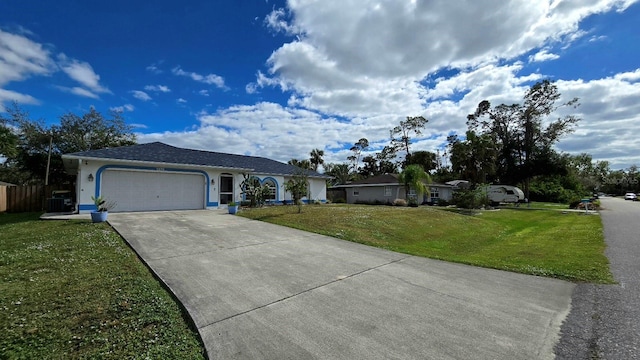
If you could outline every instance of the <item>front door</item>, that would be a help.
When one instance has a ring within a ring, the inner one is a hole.
[[[230,202],[234,201],[234,192],[233,194],[234,186],[234,180],[232,174],[222,174],[220,177],[220,205],[225,205]]]

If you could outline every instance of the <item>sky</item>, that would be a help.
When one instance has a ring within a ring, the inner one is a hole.
[[[561,107],[549,120],[572,113],[581,118],[575,131],[558,142],[557,149],[571,154],[590,153],[595,161],[609,160],[612,170],[640,164],[640,29],[640,5],[637,0],[457,0],[313,0],[155,1],[1,0],[0,5],[0,111],[15,101],[34,118],[56,125],[61,115],[71,112],[81,115],[92,106],[107,116],[111,110],[121,111],[141,143],[159,141],[179,147],[268,157],[280,161],[308,158],[311,149],[323,149],[326,162],[345,163],[351,146],[361,138],[368,138],[373,153],[389,143],[389,131],[408,116],[423,116],[429,120],[421,136],[413,138],[412,150],[439,151],[443,156],[449,134],[465,135],[467,114],[473,112],[481,100],[489,100],[493,105],[519,103],[530,86],[544,79],[553,80],[562,95],[560,104],[578,96],[581,106],[576,109]]]

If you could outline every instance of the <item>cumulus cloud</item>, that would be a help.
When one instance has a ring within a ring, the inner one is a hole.
[[[354,96],[363,88],[370,88],[373,82],[386,89],[400,85],[403,91],[407,82],[417,81],[442,68],[468,69],[495,62],[500,59],[513,59],[534,49],[543,48],[549,44],[571,40],[573,35],[580,34],[579,22],[589,15],[614,9],[623,9],[630,5],[630,1],[601,0],[583,4],[575,4],[494,0],[486,2],[464,1],[454,3],[417,1],[377,2],[356,1],[324,2],[301,0],[288,3],[288,12],[277,8],[264,19],[273,30],[288,31],[294,27],[301,36],[276,50],[267,61],[270,80],[260,79],[246,88],[251,93],[263,86],[281,86],[283,90],[294,89],[311,107],[317,91],[333,91]],[[550,60],[553,55],[541,51],[535,60]],[[387,100],[388,92],[382,92],[372,102]]]
[[[560,56],[556,54],[550,53],[546,50],[542,50],[533,55],[532,54],[529,58],[529,62],[541,62],[558,59]]]
[[[148,101],[152,99],[146,92],[138,90],[133,90],[129,92],[137,99],[143,101]]]
[[[86,96],[89,92],[93,95],[87,97],[99,97],[95,94],[106,93],[112,93],[109,89],[100,84],[100,76],[96,74],[92,67],[89,63],[70,58],[68,58],[65,54],[61,53],[57,58],[59,68],[73,80],[79,83],[83,87],[76,93],[82,96]]]
[[[120,112],[131,112],[135,110],[135,107],[131,104],[126,104],[124,105],[113,107],[110,108],[111,111]]]
[[[155,92],[159,92],[166,93],[171,92],[170,88],[168,86],[162,85],[146,85],[144,88],[145,90]]]
[[[197,129],[184,132],[169,132],[149,134],[138,134],[140,142],[163,141],[178,146],[199,149],[215,150],[233,153],[268,157],[284,162],[294,157],[307,157],[312,148],[340,147],[339,143],[345,130],[354,131],[351,125],[341,122],[336,119],[324,117],[316,112],[300,109],[289,108],[275,103],[265,102],[252,105],[238,105],[214,113],[202,112],[196,116],[200,123]],[[292,141],[292,139],[305,139],[305,141]],[[330,155],[329,159],[338,160]],[[360,127],[365,130],[366,124]]]
[[[264,87],[277,87],[291,94],[287,106],[350,119],[354,141],[359,123],[373,124],[376,135],[369,135],[369,140],[385,143],[388,130],[406,115],[423,115],[430,119],[423,139],[416,139],[416,147],[441,146],[449,132],[464,133],[466,115],[474,110],[478,103],[486,98],[495,104],[519,102],[530,85],[551,75],[535,72],[524,72],[525,60],[529,63],[555,60],[560,57],[553,48],[565,49],[589,33],[594,39],[600,36],[579,27],[582,20],[592,15],[612,11],[622,12],[636,1],[598,0],[587,2],[530,2],[494,0],[486,2],[468,1],[455,2],[399,1],[328,1],[299,0],[288,2],[288,9],[274,9],[264,20],[269,29],[297,37],[273,52],[266,62],[268,73],[257,72],[256,81],[246,85],[246,93],[255,93]],[[598,102],[602,99],[589,92],[583,94],[583,103]],[[590,115],[580,125],[597,123]],[[587,87],[598,88],[598,81],[586,82]],[[576,133],[567,142],[580,143]],[[613,77],[612,82],[625,80]]]
[[[172,72],[174,75],[188,77],[195,81],[211,85],[215,85],[219,88],[227,89],[224,82],[224,78],[218,75],[214,74],[203,75],[193,72],[187,72],[183,70],[179,67],[172,68]]]
[[[38,100],[29,95],[5,89],[2,88],[10,83],[16,81],[21,81],[33,76],[48,76],[56,70],[55,63],[51,58],[50,51],[45,48],[42,44],[38,44],[27,37],[28,31],[21,31],[22,34],[15,34],[4,31],[0,28],[0,111],[4,106],[1,104],[11,101],[15,101],[22,103],[37,104]]]

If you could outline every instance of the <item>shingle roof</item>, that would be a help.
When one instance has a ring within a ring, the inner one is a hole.
[[[129,146],[79,152],[63,155],[63,158],[95,158],[109,160],[120,160],[175,164],[180,164],[223,168],[248,170],[254,173],[286,175],[294,175],[298,168],[294,166],[266,158],[189,149],[176,147],[159,142],[143,144]],[[307,175],[311,177],[329,177],[307,169]]]

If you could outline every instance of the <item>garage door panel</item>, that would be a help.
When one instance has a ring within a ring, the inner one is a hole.
[[[106,199],[115,201],[117,205],[113,208],[112,212],[135,211],[172,210],[180,210],[203,209],[205,205],[205,180],[203,175],[197,174],[182,173],[106,170],[102,176],[102,193]]]

